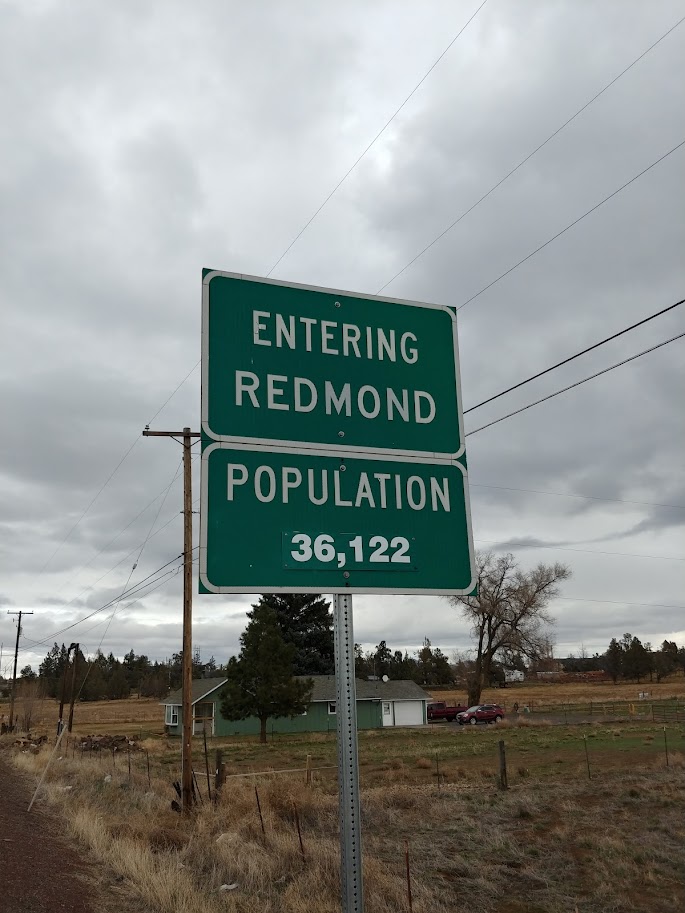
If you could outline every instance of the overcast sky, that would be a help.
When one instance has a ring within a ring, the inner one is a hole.
[[[0,0],[0,374],[3,434],[0,443],[0,632],[5,670],[16,632],[10,611],[27,610],[19,664],[38,663],[54,640],[163,658],[181,647],[181,577],[166,578],[158,590],[95,616],[54,637],[182,552],[180,447],[171,440],[139,438],[147,421],[157,429],[199,428],[199,370],[195,370],[157,413],[199,359],[201,267],[264,275],[479,6],[481,2],[293,2]],[[428,244],[685,14],[683,0],[577,2],[573,0],[489,0],[273,272],[275,278],[375,294]],[[515,552],[523,567],[562,560],[574,573],[553,605],[558,653],[600,650],[627,630],[656,645],[667,637],[685,644],[685,415],[682,408],[685,340],[679,340],[591,382],[467,439],[475,546]],[[465,408],[685,296],[685,147],[679,149],[458,312]],[[458,306],[685,139],[685,27],[684,22],[384,290],[384,294]],[[427,636],[447,651],[469,647],[469,628],[441,597],[356,597],[355,639],[412,650]],[[685,330],[685,306],[465,417],[467,431]],[[251,597],[196,596],[194,637],[203,657],[223,661],[236,650]]]

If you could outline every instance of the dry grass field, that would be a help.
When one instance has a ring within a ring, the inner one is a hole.
[[[685,744],[681,726],[668,728],[670,756],[666,767],[662,726],[636,722],[628,725],[526,726],[384,730],[360,733],[366,913],[403,913],[408,910],[404,864],[404,840],[409,842],[414,913],[679,913],[685,906]],[[64,747],[48,774],[45,798],[61,812],[66,826],[93,859],[108,867],[147,913],[333,913],[339,911],[338,886],[337,791],[334,772],[317,772],[312,787],[306,787],[303,773],[229,778],[217,806],[205,799],[188,821],[170,810],[171,780],[178,776],[178,744],[159,738],[147,740],[133,756],[130,776],[126,756],[80,754],[76,744]],[[334,762],[334,737],[281,736],[261,747],[254,739],[222,740],[229,773],[302,766],[308,753],[316,765]],[[15,764],[35,781],[44,769],[49,748],[37,755],[12,751]],[[507,742],[510,789],[501,793],[495,786],[497,740]],[[205,792],[204,761],[197,745],[196,767],[201,791]],[[589,737],[592,780],[585,769],[584,735]],[[295,826],[295,806],[301,823],[304,852],[302,856]],[[259,790],[265,833],[261,829],[255,798],[255,784]],[[437,780],[436,751],[442,776]]]
[[[483,699],[534,711],[490,727],[434,726],[359,732],[366,913],[403,913],[408,910],[404,850],[408,840],[414,913],[679,913],[685,906],[685,733],[682,723],[654,721],[636,695],[644,689],[657,701],[685,695],[683,677],[657,684],[526,683],[484,693]],[[210,738],[208,760],[200,738],[193,744],[199,798],[195,813],[186,820],[171,809],[174,781],[180,779],[180,741],[163,735],[163,709],[157,700],[133,698],[76,705],[74,735],[64,743],[48,772],[40,802],[49,802],[87,855],[126,891],[126,911],[111,907],[111,913],[224,913],[337,913],[339,864],[335,733],[271,736],[264,746],[254,737]],[[52,750],[48,744],[37,754],[16,749],[12,735],[0,738],[18,768],[36,783]],[[125,734],[138,740],[136,751],[81,751],[85,734]],[[54,738],[58,704],[47,700],[34,702],[32,731]],[[218,804],[209,800],[206,772],[220,748],[229,775]],[[506,743],[509,790],[498,790],[498,741]],[[619,701],[616,720],[578,708],[592,702],[601,707]],[[436,692],[436,698],[463,701],[464,693]],[[295,827],[295,808],[302,828],[303,855]],[[257,811],[255,789],[259,790],[265,832]],[[311,786],[304,781],[308,757],[313,770]],[[569,725],[553,725],[547,717],[564,722],[567,707]]]
[[[510,708],[517,701],[519,706],[554,705],[595,702],[600,703],[614,701],[638,701],[639,692],[648,692],[651,698],[658,701],[676,697],[685,698],[685,676],[678,673],[659,683],[641,682],[619,682],[615,685],[611,682],[578,682],[560,683],[540,681],[511,684],[502,689],[485,689],[481,699],[483,703],[496,702]],[[435,698],[452,702],[464,702],[466,698],[466,691],[435,691]]]
[[[74,714],[74,732],[81,734],[94,734],[98,733],[140,735],[162,734],[164,730],[164,710],[157,699],[133,697],[125,700],[118,700],[76,703]],[[51,699],[35,699],[32,715],[33,719],[32,728],[35,732],[56,732],[58,717],[59,703]],[[7,720],[9,713],[9,702],[0,702],[0,712]],[[16,711],[21,716],[21,699],[18,697]],[[68,704],[65,710],[65,717],[68,713]]]
[[[642,691],[648,692],[652,700],[659,701],[674,697],[685,698],[685,675],[676,675],[660,683],[608,682],[590,683],[565,683],[529,682],[511,685],[504,689],[488,689],[483,693],[482,702],[499,702],[506,710],[512,708],[515,702],[522,708],[527,705],[535,712],[549,712],[557,706],[561,711],[564,705],[588,704],[592,702],[598,705],[614,701],[635,702],[639,709],[638,693]],[[160,735],[164,732],[163,709],[157,699],[132,697],[126,700],[120,700],[78,703],[75,708],[74,731],[79,734],[124,734],[141,736]],[[35,700],[32,727],[35,731],[55,732],[58,716],[58,703],[53,700]],[[457,703],[466,702],[466,693],[462,691],[435,691],[434,699]],[[10,704],[0,701],[0,713],[7,718]],[[17,709],[21,709],[19,699]]]

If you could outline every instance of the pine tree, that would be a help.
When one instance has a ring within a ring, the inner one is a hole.
[[[615,685],[619,676],[623,670],[623,664],[624,652],[623,648],[616,638],[612,638],[604,657],[604,663],[605,669],[611,677]]]
[[[227,683],[222,693],[221,713],[227,720],[240,720],[256,716],[260,722],[260,742],[266,743],[267,723],[269,718],[294,717],[305,712],[311,693],[313,683],[309,680],[303,681],[293,677],[293,661],[296,651],[295,645],[286,642],[281,632],[276,612],[265,604],[259,603],[249,614],[251,619],[241,637],[241,651],[239,657],[230,659],[226,671]]]
[[[322,675],[334,673],[334,647],[330,603],[317,594],[262,594],[258,602],[248,614],[248,618],[253,618],[256,610],[263,605],[275,611],[277,623],[285,642],[294,646],[293,669],[295,675]]]

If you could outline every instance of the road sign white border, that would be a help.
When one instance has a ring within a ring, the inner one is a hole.
[[[207,463],[209,456],[214,450],[221,449],[265,453],[292,454],[310,456],[342,458],[338,449],[325,451],[309,448],[280,447],[271,445],[255,446],[248,443],[236,443],[223,441],[214,443],[204,449],[201,460],[199,575],[202,585],[212,594],[238,594],[270,592],[298,593],[365,594],[410,595],[467,595],[472,592],[477,582],[471,520],[470,499],[467,470],[460,461],[426,457],[410,459],[396,455],[387,456],[371,455],[361,452],[347,458],[374,459],[379,461],[416,464],[447,465],[458,467],[464,477],[465,511],[470,564],[472,571],[472,578],[468,587],[463,589],[443,589],[417,588],[406,591],[401,589],[381,587],[309,587],[275,586],[268,584],[247,589],[243,587],[217,587],[209,582],[207,576],[207,530],[208,478]]]
[[[433,457],[445,460],[456,460],[465,452],[465,441],[461,392],[457,323],[455,310],[445,305],[372,295],[265,278],[244,274],[212,270],[202,278],[202,352],[201,356],[202,368],[201,426],[207,437],[220,442],[247,442],[257,445],[276,445],[282,448],[304,447],[316,450],[330,450],[333,446],[337,450],[349,453],[395,455],[418,458]],[[209,358],[209,286],[212,279],[217,277],[229,278],[348,297],[442,311],[446,312],[452,319],[454,363],[460,449],[453,453],[353,446],[324,443],[224,435],[216,435],[208,425],[208,399],[206,395],[208,388]]]

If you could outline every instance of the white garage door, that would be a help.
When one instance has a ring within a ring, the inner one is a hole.
[[[421,725],[423,721],[422,701],[394,701],[394,711],[395,725]]]

